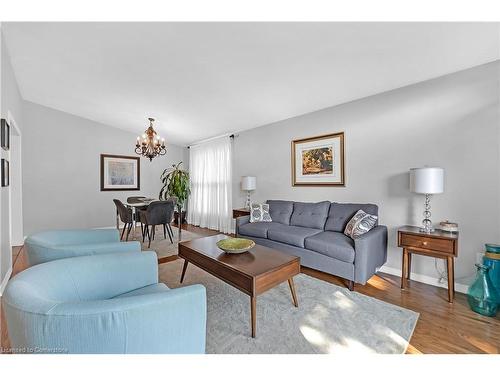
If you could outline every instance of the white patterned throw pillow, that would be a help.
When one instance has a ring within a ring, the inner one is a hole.
[[[354,239],[358,237],[372,229],[375,225],[377,221],[378,217],[376,215],[372,215],[368,214],[362,210],[358,210],[348,223],[344,231],[344,234]]]
[[[270,217],[269,210],[269,204],[251,204],[250,213],[250,221],[251,223],[258,222],[272,222],[271,215]]]

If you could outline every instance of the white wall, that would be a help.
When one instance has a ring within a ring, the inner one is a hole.
[[[140,165],[141,173],[141,191],[107,192],[100,192],[100,154],[113,154],[134,156],[134,147],[136,138],[144,129],[138,124],[137,134],[124,131],[26,101],[24,107],[23,150],[24,219],[25,235],[48,229],[105,227],[115,225],[115,207],[112,201],[114,197],[125,201],[127,196],[138,195],[157,197],[161,186],[159,179],[162,171],[186,157],[187,149],[177,146],[167,145],[167,154],[152,161],[141,157]]]
[[[12,266],[12,251],[11,247],[19,242],[18,233],[14,233],[14,240],[12,234],[14,230],[12,217],[18,224],[20,217],[20,202],[22,187],[19,179],[21,164],[19,157],[19,149],[21,145],[20,136],[22,124],[22,109],[23,101],[20,94],[15,76],[12,68],[8,51],[0,29],[0,58],[1,64],[0,93],[0,113],[2,118],[7,119],[10,124],[11,142],[9,151],[0,149],[0,157],[10,161],[10,187],[0,187],[0,294],[2,280],[4,285]]]
[[[408,169],[426,165],[444,167],[446,175],[445,194],[434,196],[431,203],[434,223],[446,219],[460,223],[459,255],[456,265],[456,275],[458,279],[474,272],[475,253],[483,249],[484,242],[500,242],[500,202],[499,73],[500,61],[471,69],[272,124],[240,133],[234,140],[234,207],[242,207],[246,195],[240,191],[239,180],[242,175],[257,175],[257,189],[253,196],[254,202],[269,199],[286,199],[304,201],[372,202],[379,205],[381,222],[389,227],[389,252],[387,266],[400,269],[401,252],[396,246],[396,227],[405,224],[420,224],[423,207],[423,198],[408,191]],[[291,140],[330,133],[345,131],[346,187],[291,187]],[[413,262],[413,272],[432,277],[437,277],[433,259],[416,256]]]

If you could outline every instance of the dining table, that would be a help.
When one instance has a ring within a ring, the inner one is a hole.
[[[133,212],[133,227],[132,225],[134,237],[136,233],[137,213],[138,209],[148,207],[151,202],[158,201],[158,199],[152,198],[137,198],[138,202],[132,203],[124,202],[124,206],[131,208]],[[120,222],[118,210],[116,212],[116,227],[118,230],[120,229],[119,224]]]

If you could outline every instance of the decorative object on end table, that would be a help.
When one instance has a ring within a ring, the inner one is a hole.
[[[251,191],[255,190],[256,188],[256,177],[252,176],[243,176],[241,179],[241,190],[245,191],[247,192],[247,196],[245,206],[245,208],[250,208],[251,202],[250,197]]]
[[[181,215],[178,215],[178,219],[177,221],[178,225],[179,241],[181,241],[182,213],[182,209],[190,194],[190,183],[189,172],[180,168],[182,161],[177,164],[173,164],[172,167],[164,170],[160,178],[163,185],[159,194],[159,200],[166,199],[173,196],[177,198],[177,212],[181,212]]]
[[[1,186],[4,187],[8,187],[10,183],[10,179],[9,162],[5,159],[1,159]]]
[[[140,157],[135,157],[118,155],[100,154],[100,175],[101,191],[125,191],[140,190]]]
[[[272,222],[272,219],[269,212],[269,204],[252,204],[250,210],[250,220],[248,220],[252,223],[257,222]]]
[[[293,140],[291,145],[292,171],[292,186],[345,186],[344,159],[344,132],[295,140]]]
[[[229,254],[237,254],[242,253],[247,251],[255,246],[255,242],[251,240],[242,238],[228,238],[218,241],[216,244],[220,249]]]
[[[135,153],[150,159],[150,163],[154,157],[159,156],[167,154],[166,153],[165,139],[163,137],[160,144],[160,137],[154,129],[153,126],[154,118],[147,118],[150,122],[148,127],[142,136],[137,137]]]
[[[421,194],[425,194],[425,206],[424,217],[422,224],[421,231],[425,233],[432,233],[434,230],[430,219],[431,215],[430,208],[430,194],[436,194],[443,193],[444,189],[444,169],[437,167],[424,167],[422,168],[414,168],[410,169],[410,190],[415,193]]]
[[[1,132],[1,139],[0,137],[1,143],[1,147],[5,150],[9,150],[10,146],[10,127],[6,120],[5,119],[1,119],[1,126],[0,124],[1,129],[0,134]]]
[[[442,231],[452,232],[450,233],[458,232],[458,224],[456,223],[450,222],[447,220],[446,220],[439,223],[440,227],[439,229],[444,230]]]
[[[497,315],[498,306],[500,302],[500,296],[493,285],[489,276],[489,267],[481,264],[476,264],[477,271],[476,278],[469,288],[467,294],[467,298],[470,308],[474,311],[482,315],[493,317]]]
[[[344,231],[344,234],[354,239],[369,231],[376,225],[378,217],[376,215],[372,215],[368,214],[362,210],[358,210],[348,223]]]

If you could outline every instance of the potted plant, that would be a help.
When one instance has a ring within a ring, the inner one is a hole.
[[[186,171],[180,168],[182,161],[177,164],[173,164],[172,167],[164,170],[160,178],[163,185],[159,195],[160,200],[169,198],[173,196],[177,198],[176,208],[178,213],[177,217],[178,219],[179,241],[181,240],[182,209],[190,193],[190,187],[189,172]]]

